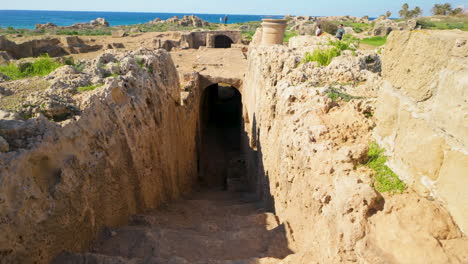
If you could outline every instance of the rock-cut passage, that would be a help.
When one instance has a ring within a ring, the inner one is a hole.
[[[224,35],[217,35],[219,36],[215,36],[215,48],[231,48],[231,46],[233,43],[232,39]]]
[[[196,192],[190,199],[178,201],[143,215],[134,215],[128,226],[113,229],[108,227],[102,234],[89,253],[62,253],[51,263],[56,264],[118,264],[122,263],[141,264],[161,264],[165,263],[180,264],[194,263],[199,264],[223,264],[278,263],[292,252],[288,248],[285,229],[274,214],[264,211],[253,195],[245,191],[240,180],[243,169],[241,149],[242,113],[241,94],[234,88],[227,85],[216,84],[204,89],[200,106],[201,142],[199,152],[201,191]]]
[[[244,172],[243,167],[243,160],[241,150],[242,110],[241,95],[238,90],[228,85],[220,84],[214,84],[205,89],[201,98],[200,113],[201,129],[199,153],[199,176],[203,184],[211,188],[222,186],[226,190],[228,181],[231,182],[238,181]]]
[[[284,234],[284,226],[279,224],[275,215],[262,211],[248,194],[220,191],[204,191],[196,194],[189,200],[185,200],[173,203],[152,213],[133,216],[131,224],[121,228],[105,230],[91,252],[82,254],[72,253],[62,253],[51,264],[125,264],[189,264],[226,264],[279,263],[281,259],[290,254]]]

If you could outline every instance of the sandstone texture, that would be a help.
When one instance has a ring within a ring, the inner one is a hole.
[[[392,158],[390,166],[422,195],[436,198],[443,202],[461,229],[466,232],[468,228],[468,209],[466,201],[468,197],[465,188],[467,184],[468,149],[467,88],[468,64],[466,59],[468,55],[468,33],[452,31],[445,32],[437,31],[418,31],[412,32],[405,31],[392,33],[384,51],[383,70],[384,82],[379,94],[378,104],[376,113],[377,121],[376,136],[382,144],[386,146],[388,153]]]
[[[465,187],[467,166],[466,110],[467,43],[466,32],[392,31],[382,56],[378,51],[344,51],[327,66],[320,66],[315,62],[301,63],[306,53],[329,48],[329,37],[300,36],[291,38],[289,45],[260,46],[262,30],[258,29],[249,47],[239,45],[229,49],[191,48],[216,41],[216,31],[154,34],[151,39],[136,36],[132,47],[152,47],[128,51],[110,50],[72,66],[63,66],[46,76],[1,83],[0,96],[18,93],[20,87],[40,85],[39,91],[29,93],[25,88],[24,103],[18,112],[0,110],[0,263],[107,264],[123,263],[222,264],[398,263],[467,263]],[[375,172],[367,166],[369,143],[376,140],[385,148],[389,159],[388,164],[409,187],[401,193],[380,193],[374,188]],[[227,147],[210,150],[212,141],[232,141],[231,135],[217,133],[231,126],[209,128],[210,111],[232,96],[239,100],[239,145],[234,153]],[[80,45],[78,40],[69,38],[69,46]],[[212,106],[204,104],[215,94]],[[85,86],[93,86],[90,91],[79,91]],[[213,186],[222,187],[228,191],[213,190]],[[169,23],[180,23],[175,17]]]
[[[126,223],[129,215],[150,209],[191,190],[196,177],[196,157],[194,136],[196,127],[196,113],[180,105],[180,88],[177,73],[168,53],[161,51],[139,51],[121,59],[122,76],[113,79],[91,93],[79,119],[59,126],[46,119],[33,119],[32,122],[52,123],[48,129],[41,129],[36,126],[35,133],[44,133],[31,145],[29,150],[21,149],[3,154],[0,163],[0,263],[46,263],[63,250],[82,251],[88,248],[103,226],[118,226]],[[135,60],[135,56],[141,57],[147,67],[153,69],[140,68]]]
[[[370,31],[371,35],[376,36],[386,36],[392,32],[392,31],[411,30],[417,29],[417,22],[415,19],[405,20],[407,21],[396,22],[392,20],[385,17],[378,19],[374,21],[375,23],[374,28]]]
[[[367,145],[372,139],[372,130],[376,125],[372,118],[367,118],[366,111],[380,111],[373,98],[334,102],[325,95],[327,87],[308,82],[318,76],[314,73],[303,79],[296,78],[309,71],[324,71],[324,76],[331,75],[330,81],[340,76],[338,68],[344,67],[346,55],[334,59],[331,65],[318,70],[312,65],[297,66],[300,47],[292,50],[280,46],[268,48],[250,46],[249,65],[244,83],[243,102],[247,107],[245,131],[248,135],[250,146],[248,150],[247,167],[251,183],[263,199],[267,201],[287,228],[288,243],[295,253],[284,259],[282,263],[339,263],[346,262],[373,263],[463,263],[468,257],[459,251],[466,247],[466,240],[450,214],[441,204],[426,200],[410,189],[400,195],[379,194],[371,186],[373,173],[359,164],[366,161]],[[382,68],[383,79],[402,78],[390,72],[392,67]],[[414,68],[416,56],[405,56]],[[358,64],[352,64],[345,72],[359,68]],[[428,150],[421,149],[421,157],[428,155]],[[420,142],[423,136],[406,142]],[[397,61],[401,58],[401,54],[391,56]],[[398,45],[398,47],[413,47],[413,45]],[[349,76],[349,81],[360,76]],[[358,88],[354,86],[347,89],[351,91]],[[374,96],[382,92],[378,88]],[[414,223],[414,219],[419,219],[418,224]]]

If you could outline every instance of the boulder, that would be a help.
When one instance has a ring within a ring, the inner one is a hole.
[[[417,28],[417,24],[416,20],[413,19],[405,21],[399,22],[398,23],[392,20],[384,18],[378,20],[377,21],[374,27],[370,33],[374,36],[385,36],[391,33],[392,31],[397,30],[413,30]]]
[[[41,24],[36,24],[35,27],[36,30],[54,29],[56,29],[58,26],[55,24],[48,22],[49,23]]]
[[[8,64],[12,59],[13,61],[13,57],[6,51],[0,51],[0,65],[4,64]]]
[[[112,37],[115,38],[119,38],[128,36],[128,33],[124,30],[115,30],[117,31],[112,31]]]
[[[6,111],[2,110],[0,110],[0,120],[17,120],[21,119],[17,113],[13,112]]]
[[[94,20],[91,20],[89,24],[95,27],[109,27],[109,23],[106,19],[102,18],[98,18]]]
[[[355,34],[355,33],[352,27],[344,27],[345,33],[346,34],[352,34],[350,35],[354,34]]]

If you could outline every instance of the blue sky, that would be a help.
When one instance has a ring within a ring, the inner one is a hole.
[[[425,15],[429,14],[431,8],[435,3],[448,2],[455,6],[464,6],[468,8],[468,0],[441,1],[427,0],[399,1],[401,0],[357,0],[353,1],[345,0],[328,0],[324,1],[310,0],[204,0],[197,1],[193,0],[109,0],[83,0],[75,1],[53,0],[24,0],[14,1],[2,0],[1,9],[44,10],[64,10],[87,11],[105,11],[150,12],[191,13],[240,14],[251,14],[282,15],[286,14],[301,15],[324,16],[332,15],[377,16],[384,13],[388,10],[396,16],[402,4],[406,2],[412,7],[419,6],[425,11]]]

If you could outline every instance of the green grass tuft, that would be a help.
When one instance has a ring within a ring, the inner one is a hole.
[[[331,62],[333,58],[338,56],[340,55],[340,51],[339,50],[335,48],[330,48],[332,49],[327,49],[321,50],[323,49],[317,49],[315,50],[311,53],[307,52],[301,62],[301,64],[304,63],[313,62],[317,62],[319,66],[328,66]]]
[[[339,89],[337,88],[331,87],[325,91],[326,95],[334,101],[336,101],[340,98],[345,101],[348,102],[353,99],[361,99],[364,97],[353,96],[345,93]]]
[[[375,171],[375,180],[374,187],[377,191],[382,193],[386,192],[397,193],[402,193],[406,188],[405,183],[401,181],[398,177],[389,167],[385,165],[387,158],[384,154],[384,149],[379,146],[375,141],[369,144],[369,149],[368,153],[369,159],[366,165]]]
[[[97,88],[102,86],[104,85],[88,85],[90,86],[85,86],[77,88],[78,93],[79,92],[83,92],[95,90]]]
[[[290,38],[294,37],[298,35],[297,32],[293,31],[286,31],[284,37],[283,42],[289,42]]]
[[[319,66],[328,66],[331,62],[334,57],[340,56],[342,51],[347,50],[355,51],[356,49],[352,41],[342,41],[338,40],[336,41],[329,41],[328,45],[332,47],[328,49],[316,49],[311,53],[307,52],[301,62],[301,64],[314,61],[317,62]]]
[[[15,80],[29,77],[38,76],[44,76],[50,73],[62,65],[62,64],[52,59],[46,54],[37,59],[31,63],[26,63],[20,66],[16,64],[12,63],[8,64],[9,65],[0,66],[0,73],[7,75],[10,79]]]
[[[361,43],[377,47],[385,45],[387,41],[387,37],[382,37],[376,36],[378,37],[363,38],[365,39],[360,40]]]

